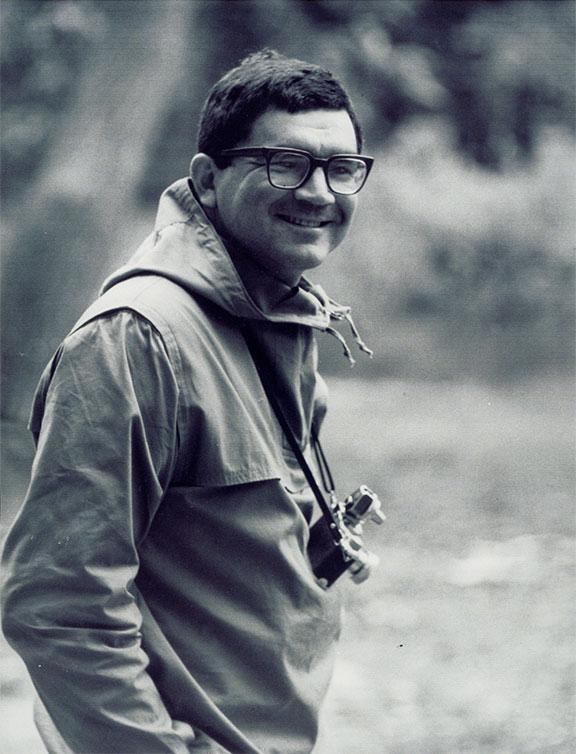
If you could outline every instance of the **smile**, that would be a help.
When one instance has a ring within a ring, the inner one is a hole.
[[[328,224],[329,221],[323,221],[306,219],[298,217],[286,215],[278,215],[281,219],[293,225],[309,228],[319,228],[323,227]]]

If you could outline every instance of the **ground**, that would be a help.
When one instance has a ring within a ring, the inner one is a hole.
[[[365,482],[381,495],[388,519],[380,528],[366,527],[366,537],[381,560],[380,567],[365,585],[345,584],[347,611],[337,667],[324,716],[325,730],[314,754],[569,754],[576,750],[574,707],[574,567],[575,563],[573,386],[568,380],[539,379],[506,386],[392,381],[331,380],[331,410],[325,429],[325,445],[342,494]],[[2,725],[4,754],[39,754],[43,751],[31,724],[31,690],[20,661],[2,642]],[[7,425],[4,431],[4,527],[9,524],[24,490],[31,448],[22,427]]]

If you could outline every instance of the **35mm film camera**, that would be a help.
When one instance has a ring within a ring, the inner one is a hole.
[[[332,496],[331,505],[334,520],[330,523],[324,515],[311,527],[308,552],[313,571],[317,579],[323,579],[329,587],[339,576],[355,564],[361,566],[374,564],[378,559],[364,547],[362,539],[363,524],[369,520],[379,525],[384,522],[385,516],[381,509],[382,505],[377,495],[365,485],[361,486],[342,502]]]

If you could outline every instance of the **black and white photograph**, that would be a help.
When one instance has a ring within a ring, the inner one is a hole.
[[[575,290],[576,0],[0,0],[1,304],[0,748],[3,754],[574,754],[576,750],[576,315]]]

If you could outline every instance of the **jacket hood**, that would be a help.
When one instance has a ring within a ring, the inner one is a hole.
[[[331,327],[332,322],[347,319],[360,349],[371,354],[360,339],[351,319],[350,307],[341,305],[330,299],[320,286],[314,285],[303,277],[295,288],[289,286],[255,265],[253,271],[248,270],[249,280],[248,285],[242,280],[223,241],[217,233],[193,194],[188,179],[180,179],[166,189],[160,199],[154,231],[142,244],[128,263],[111,275],[104,283],[102,293],[119,282],[138,275],[147,274],[162,275],[183,287],[191,293],[204,297],[234,316],[248,319],[301,324],[329,332],[341,342],[349,359],[353,362],[349,349],[341,335]]]

